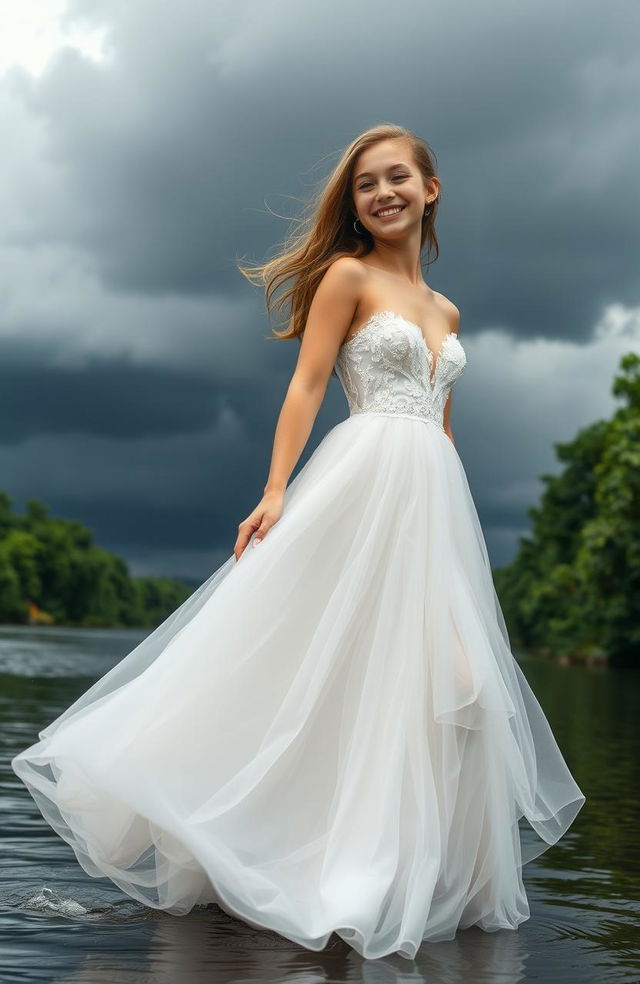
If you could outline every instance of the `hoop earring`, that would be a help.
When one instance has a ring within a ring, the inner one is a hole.
[[[359,221],[357,217],[353,223],[353,227],[356,234],[360,235],[364,234],[365,231],[364,227],[361,231],[356,228],[356,223]]]

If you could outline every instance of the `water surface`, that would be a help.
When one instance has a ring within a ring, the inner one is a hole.
[[[257,931],[214,907],[199,907],[181,918],[147,908],[127,897],[109,879],[92,879],[80,868],[70,847],[44,821],[29,793],[10,768],[10,758],[37,739],[37,733],[147,635],[145,631],[0,626],[0,840],[0,980],[2,984],[37,981],[94,984],[194,984],[198,982],[290,982],[294,984],[361,981],[373,984],[392,982],[495,984],[535,981],[591,984],[640,981],[640,851],[637,819],[640,809],[640,673],[556,666],[518,659],[544,709],[570,769],[588,800],[563,840],[523,869],[532,917],[515,931],[485,933],[476,927],[460,931],[454,941],[424,944],[413,962],[397,955],[366,961],[334,934],[325,950],[314,954],[268,931]]]

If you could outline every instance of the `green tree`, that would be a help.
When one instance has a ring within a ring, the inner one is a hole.
[[[637,603],[640,567],[640,357],[632,352],[620,359],[621,374],[614,378],[612,393],[625,401],[609,421],[599,421],[581,430],[573,441],[553,445],[564,468],[558,475],[542,475],[545,489],[539,506],[527,511],[532,520],[532,534],[520,538],[518,552],[512,563],[494,572],[496,587],[513,642],[529,650],[551,649],[554,653],[586,656],[595,649],[604,650],[613,665],[636,663],[640,657],[640,616]]]
[[[96,546],[91,531],[78,521],[50,517],[47,506],[33,498],[26,502],[24,516],[11,512],[12,499],[5,493],[0,491],[0,622],[26,622],[29,615],[29,603],[33,602],[44,616],[62,624],[92,626],[130,626],[153,627],[161,622],[190,595],[191,591],[186,585],[168,578],[132,578],[123,559]]]

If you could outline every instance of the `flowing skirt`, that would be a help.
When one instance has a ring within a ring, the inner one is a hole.
[[[108,877],[134,900],[179,915],[210,901],[251,926],[270,929],[310,950],[321,950],[334,931],[365,958],[397,953],[413,959],[422,941],[453,939],[458,928],[513,929],[530,916],[521,867],[559,840],[585,801],[558,748],[548,722],[513,655],[493,583],[486,545],[461,459],[447,435],[428,420],[394,415],[363,414],[350,416],[329,431],[285,491],[284,513],[257,548],[252,539],[237,563],[233,553],[174,613],[39,734],[39,740],[11,761],[48,823],[72,848],[82,868],[93,877]]]

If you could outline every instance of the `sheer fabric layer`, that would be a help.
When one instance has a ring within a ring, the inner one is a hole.
[[[514,657],[496,596],[485,543],[461,460],[447,435],[430,420],[373,413],[353,415],[330,431],[286,490],[284,514],[257,548],[251,542],[237,564],[231,555],[178,610],[41,733],[38,741],[11,761],[49,823],[69,843],[87,874],[109,877],[129,895],[148,905],[184,915],[196,904],[214,902],[251,925],[269,928],[310,949],[322,950],[334,930],[363,956],[414,955],[422,940],[452,939],[458,927],[515,928],[530,915],[520,869],[561,837],[585,801],[558,748],[544,714]]]

